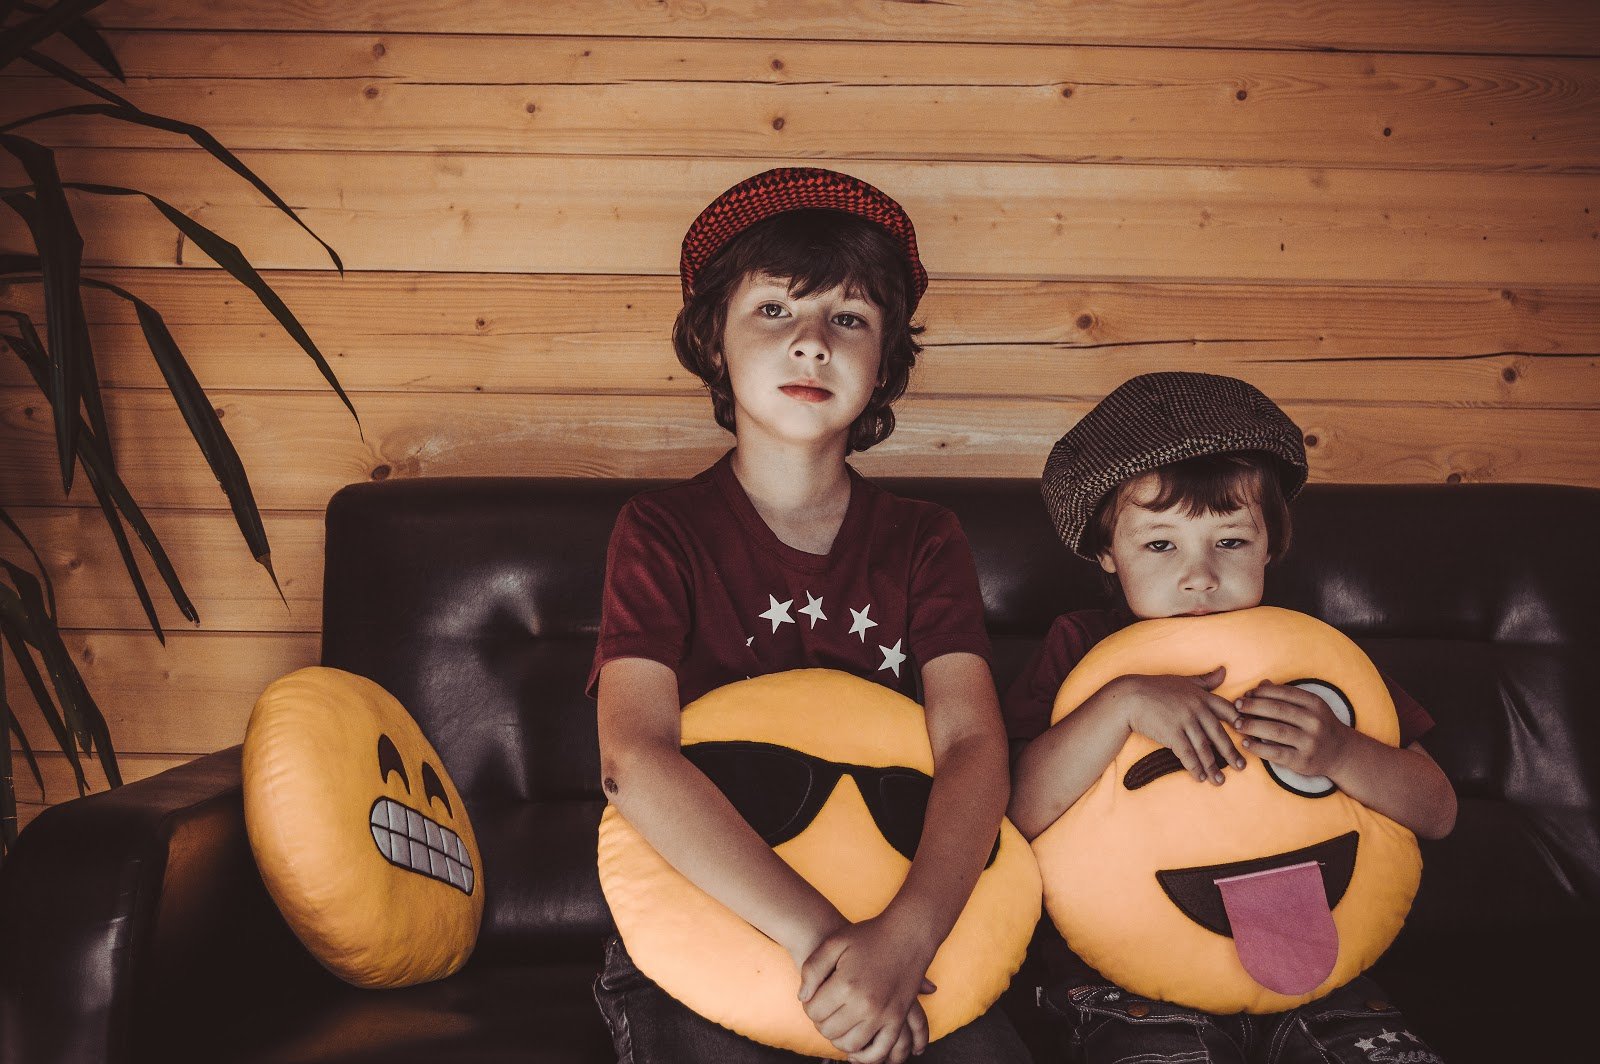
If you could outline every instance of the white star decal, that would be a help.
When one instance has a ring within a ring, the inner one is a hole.
[[[814,597],[808,590],[804,592],[808,600],[807,605],[797,612],[811,617],[811,627],[813,630],[818,621],[827,619],[822,609],[822,599]]]
[[[753,636],[751,637],[747,637],[746,644],[747,648],[751,646],[753,642]]]
[[[900,651],[903,640],[898,640],[893,647],[878,646],[884,659],[878,670],[892,669],[898,679],[901,664],[906,660],[907,656]]]
[[[1382,1041],[1389,1042],[1399,1042],[1399,1035],[1386,1030],[1381,1033],[1379,1037]]]
[[[772,631],[776,632],[782,623],[794,623],[788,612],[789,608],[793,602],[793,598],[780,604],[775,597],[769,594],[770,610],[757,615],[772,622]]]
[[[868,616],[871,606],[870,602],[866,607],[859,611],[852,608],[848,611],[852,614],[853,622],[849,634],[856,634],[864,644],[866,629],[877,626],[878,622],[871,620]]]
[[[1369,1053],[1375,1048],[1373,1039],[1372,1038],[1358,1040],[1355,1044],[1356,1048]]]

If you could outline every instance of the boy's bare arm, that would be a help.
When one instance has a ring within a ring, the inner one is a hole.
[[[1235,715],[1233,706],[1210,691],[1225,677],[1221,668],[1201,676],[1124,676],[1114,679],[1030,743],[1017,758],[1009,816],[1020,831],[1031,840],[1048,828],[1104,773],[1133,731],[1171,748],[1187,771],[1197,779],[1223,783],[1222,769],[1227,763],[1239,767],[1242,761],[1219,722]]]
[[[847,922],[827,899],[785,864],[734,809],[719,789],[681,755],[681,715],[673,671],[656,661],[633,658],[607,661],[599,675],[598,721],[603,787],[609,801],[676,870],[785,948],[800,966],[827,935]]]
[[[850,1060],[901,1059],[890,1053],[909,1014],[915,1024],[916,995],[936,952],[964,908],[991,849],[1007,800],[1007,755],[992,678],[986,663],[977,654],[951,653],[930,661],[923,668],[926,720],[936,768],[923,834],[914,860],[901,889],[881,915],[831,934],[803,969],[802,997],[819,1030],[843,1048],[870,1032],[877,1032]]]
[[[1298,688],[1264,683],[1237,701],[1243,716],[1236,728],[1246,736],[1247,750],[1299,773],[1327,776],[1346,794],[1426,838],[1441,838],[1453,830],[1457,809],[1456,793],[1442,770],[1417,742],[1402,748],[1391,747],[1341,723],[1318,696]]]

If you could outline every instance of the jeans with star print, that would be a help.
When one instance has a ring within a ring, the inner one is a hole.
[[[1067,1027],[1064,1039],[1068,1060],[1092,1064],[1355,1064],[1442,1064],[1441,1060],[1409,1027],[1375,982],[1363,976],[1320,999],[1290,1011],[1272,1014],[1215,1015],[1133,994],[1105,981],[1051,986],[1041,996],[1041,1004]]]

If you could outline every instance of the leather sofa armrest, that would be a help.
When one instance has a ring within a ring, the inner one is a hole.
[[[73,1060],[126,1061],[164,1025],[188,1023],[245,981],[241,969],[316,970],[282,921],[260,881],[249,847],[243,819],[239,747],[234,747],[126,786],[51,807],[23,832],[0,868],[0,1059],[36,1063]]]

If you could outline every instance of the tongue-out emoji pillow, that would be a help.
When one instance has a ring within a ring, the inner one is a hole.
[[[684,709],[681,720],[684,752],[784,860],[854,922],[880,913],[904,881],[920,837],[934,767],[922,708],[885,687],[845,673],[812,668],[768,675],[714,689]],[[613,808],[606,808],[599,833],[600,880],[620,935],[638,968],[676,999],[703,1016],[755,1040],[811,1056],[842,1057],[811,1023],[797,998],[800,975],[789,953],[677,873]],[[938,991],[921,998],[933,1040],[971,1021],[992,1006],[1019,967],[1040,913],[1040,877],[1028,844],[1006,821],[967,905],[927,971]]]
[[[483,909],[480,854],[462,800],[431,745],[402,705],[375,682],[341,670],[311,666],[270,683],[257,701],[248,725],[243,750],[243,795],[247,834],[266,887],[296,936],[325,967],[350,983],[369,988],[408,986],[448,976],[463,965],[475,946]]]
[[[1398,934],[1420,880],[1421,860],[1413,833],[1340,792],[1324,777],[1303,777],[1242,750],[1244,770],[1226,769],[1224,785],[1198,782],[1165,747],[1135,733],[1085,795],[1033,842],[1043,878],[1046,910],[1070,946],[1107,978],[1136,993],[1218,1014],[1285,1011],[1337,989],[1373,963]],[[1228,671],[1216,693],[1231,701],[1263,681],[1302,686],[1325,699],[1344,723],[1391,746],[1398,744],[1399,724],[1384,682],[1367,657],[1344,635],[1309,616],[1270,606],[1229,613],[1140,621],[1095,645],[1066,679],[1056,699],[1052,723],[1069,713],[1112,678],[1130,674],[1203,674],[1222,664]]]

